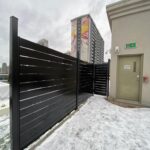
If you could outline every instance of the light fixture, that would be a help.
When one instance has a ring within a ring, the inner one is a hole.
[[[119,50],[120,52],[119,47],[120,46],[116,46],[115,49],[115,54],[119,54]]]

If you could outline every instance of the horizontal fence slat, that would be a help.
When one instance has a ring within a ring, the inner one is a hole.
[[[45,53],[54,55],[55,57],[55,55],[60,57],[61,58],[66,59],[72,61],[76,61],[76,58],[70,56],[57,51],[51,49],[40,45],[36,43],[32,42],[22,38],[20,38],[20,46],[32,49],[38,51]]]
[[[20,55],[24,56],[31,57],[44,60],[58,62],[56,63],[60,62],[58,63],[64,63],[68,64],[72,63],[76,63],[76,61],[72,61],[64,59],[63,58],[52,55],[45,53],[44,53],[40,51],[31,50],[23,47],[21,47],[20,50]]]
[[[75,88],[73,84],[74,84],[73,81],[71,85],[71,82],[69,85],[65,84],[60,84],[46,87],[42,87],[37,89],[33,89],[29,91],[24,91],[20,93],[20,99],[24,99],[36,96],[50,92],[51,92],[61,89],[69,88],[73,88],[74,87]]]
[[[21,66],[20,67],[20,73],[46,73],[50,72],[51,73],[56,72],[54,73],[59,73],[63,71],[67,72],[71,72],[75,73],[76,69],[75,71],[75,66],[68,67],[64,66],[59,66],[55,65],[54,67],[48,66],[50,67],[46,67],[32,66],[23,65]]]
[[[26,82],[20,83],[20,89],[21,93],[23,91],[25,91],[37,88],[55,85],[62,83],[68,83],[72,82],[72,84],[76,82],[75,78],[67,78],[63,79],[59,78],[60,79],[54,79],[46,80],[36,81]]]
[[[32,97],[25,100],[21,100],[20,103],[20,109],[24,109],[22,108],[33,106],[35,104],[43,102],[46,100],[54,98],[58,96],[63,96],[63,94],[67,95],[65,94],[72,92],[76,93],[73,91],[76,91],[72,88],[68,88],[70,89],[61,89],[51,92],[46,93],[41,95],[35,96],[37,97]]]
[[[54,79],[58,79],[62,78],[60,79],[67,78],[74,76],[72,73],[73,72],[69,72],[67,75],[65,72],[61,72],[58,74],[52,74],[54,73],[50,74],[49,73],[47,74],[22,74],[18,77],[20,77],[20,82],[24,82],[37,81],[47,80]]]
[[[28,57],[20,56],[20,64],[23,65],[31,65],[43,67],[51,67],[55,68],[57,66],[61,67],[64,66],[69,67],[73,67],[74,63],[66,64],[52,61],[44,60],[31,57]]]

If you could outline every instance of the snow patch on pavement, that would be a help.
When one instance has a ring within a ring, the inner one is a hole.
[[[115,105],[108,102],[102,97],[97,94],[89,99],[83,107],[50,136],[40,145],[35,150],[45,150],[49,149],[54,150],[150,150],[150,108],[124,108]]]
[[[9,120],[9,116],[7,115],[3,115],[5,116],[1,116],[0,119],[0,150],[6,150],[10,149],[10,129]]]

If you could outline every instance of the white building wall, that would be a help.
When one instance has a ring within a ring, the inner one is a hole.
[[[116,94],[117,74],[117,56],[115,53],[115,46],[119,46],[120,51],[119,55],[138,54],[143,54],[143,76],[145,76],[145,75],[149,77],[149,82],[147,83],[142,82],[142,93],[141,102],[143,105],[147,105],[150,106],[150,10],[148,11],[141,12],[139,13],[135,13],[130,15],[122,16],[118,18],[112,20],[112,45],[111,56],[110,81],[111,85],[110,86],[110,96],[114,98],[116,98]],[[131,42],[136,42],[136,48],[134,49],[126,49],[125,46],[128,43],[133,43]]]

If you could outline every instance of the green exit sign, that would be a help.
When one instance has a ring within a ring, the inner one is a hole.
[[[127,49],[134,48],[136,48],[136,43],[127,43],[126,46]]]

